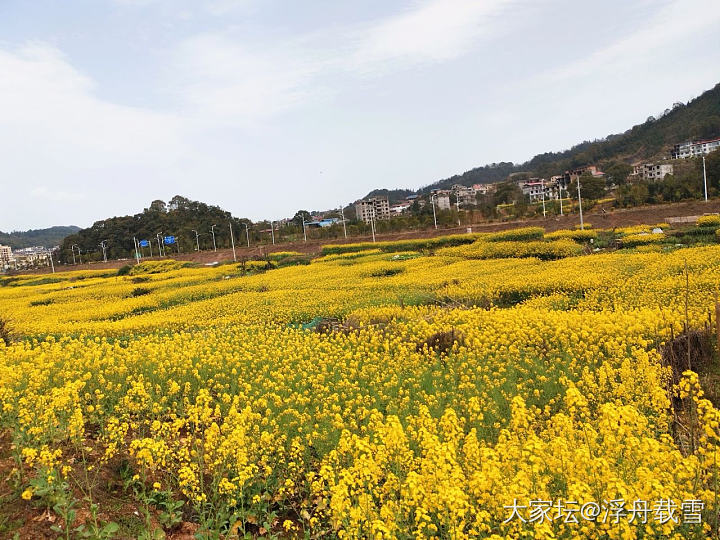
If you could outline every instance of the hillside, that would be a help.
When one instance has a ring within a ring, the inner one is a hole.
[[[55,226],[49,228],[24,231],[15,231],[8,233],[0,232],[0,244],[9,246],[14,249],[36,246],[51,247],[59,245],[65,237],[80,230],[80,227],[74,226]]]
[[[713,88],[685,104],[677,102],[657,118],[651,116],[643,123],[635,126],[620,134],[612,134],[594,141],[585,141],[563,151],[538,154],[525,163],[517,164],[506,162],[489,164],[443,179],[418,189],[414,193],[420,194],[428,192],[432,189],[446,189],[455,184],[468,185],[501,181],[514,172],[527,171],[536,176],[550,176],[574,167],[590,164],[610,165],[614,162],[630,162],[655,158],[666,158],[674,144],[688,140],[720,137],[720,83]],[[387,194],[392,201],[404,197],[403,193],[410,190],[389,190],[375,189],[368,195]]]
[[[80,230],[65,238],[60,246],[60,261],[65,262],[73,261],[72,247],[75,243],[80,249],[83,260],[102,260],[102,252],[99,243],[106,241],[108,258],[126,258],[132,256],[134,249],[134,238],[151,241],[153,252],[157,254],[157,234],[177,237],[177,243],[167,247],[168,252],[174,252],[178,247],[185,251],[192,251],[196,245],[195,229],[200,232],[199,242],[202,249],[212,248],[212,238],[209,232],[212,225],[216,225],[215,229],[216,245],[220,247],[229,247],[231,243],[228,224],[231,220],[236,234],[238,234],[246,221],[232,217],[230,213],[218,207],[195,201],[177,195],[168,202],[158,200],[154,201],[140,213],[135,215],[114,217],[96,222],[90,227]],[[145,252],[150,253],[149,247]]]

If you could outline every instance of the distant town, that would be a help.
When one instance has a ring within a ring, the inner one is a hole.
[[[338,216],[336,211],[323,213],[317,212],[302,220],[302,231],[304,236],[307,229],[321,229],[353,222],[368,225],[374,237],[376,221],[387,221],[412,211],[432,208],[432,213],[456,210],[459,217],[461,210],[472,210],[480,205],[502,185],[512,184],[518,188],[526,203],[543,205],[558,202],[563,213],[563,202],[582,197],[583,180],[594,179],[603,180],[602,190],[611,190],[615,187],[598,165],[589,164],[547,178],[529,177],[523,173],[513,173],[504,181],[489,183],[478,183],[468,186],[457,183],[448,189],[432,189],[426,195],[411,194],[399,202],[391,202],[388,196],[367,197],[354,203],[354,215],[345,215],[342,208]],[[702,157],[720,148],[720,137],[707,140],[689,141],[675,144],[669,157],[659,161],[634,163],[626,181],[629,185],[640,181],[658,182],[673,174],[679,160]],[[10,246],[0,244],[0,271],[24,270],[53,265],[53,255],[60,247],[33,246],[13,250]],[[258,231],[270,235],[274,244],[276,227],[292,223],[293,217],[270,222],[269,228]],[[82,256],[78,247],[78,257],[82,263]]]

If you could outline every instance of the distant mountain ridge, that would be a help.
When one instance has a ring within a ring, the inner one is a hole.
[[[0,232],[0,244],[4,245],[8,245],[13,249],[19,249],[28,247],[39,246],[50,248],[59,245],[66,236],[73,234],[80,230],[80,227],[74,226],[53,226],[53,227],[42,229],[35,229],[24,231],[13,231],[9,233]]]
[[[613,162],[629,163],[638,160],[649,160],[655,158],[668,157],[672,145],[689,140],[714,138],[720,136],[720,83],[686,104],[677,101],[657,118],[650,116],[644,123],[637,125],[620,134],[612,134],[600,139],[580,143],[565,151],[540,153],[521,165],[508,162],[488,164],[438,181],[414,191],[410,189],[375,189],[366,196],[388,196],[392,202],[402,199],[409,194],[422,194],[434,189],[446,189],[455,184],[467,185],[498,182],[515,172],[528,172],[535,176],[548,177],[576,167],[597,163],[602,167]]]

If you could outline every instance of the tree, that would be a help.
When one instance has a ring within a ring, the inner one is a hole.
[[[167,207],[165,202],[161,200],[154,200],[150,205],[149,210],[152,211],[159,212],[163,212],[163,213],[167,211]]]
[[[715,150],[706,156],[705,162],[708,186],[713,188],[720,189],[720,150]]]
[[[595,200],[602,198],[605,193],[605,180],[600,177],[595,177],[587,173],[586,173],[579,177],[580,185],[580,191],[582,199]],[[577,181],[573,181],[569,189],[571,196],[576,196],[577,192]]]
[[[298,210],[292,220],[292,221],[302,228],[303,218],[305,223],[312,221],[311,214],[306,210]]]
[[[494,194],[494,204],[510,204],[519,201],[524,200],[522,191],[516,183],[511,181],[507,181],[498,185]]]
[[[616,185],[622,185],[626,183],[628,177],[633,171],[633,167],[624,162],[612,162],[603,168],[606,174],[606,183],[609,185],[615,184]]]

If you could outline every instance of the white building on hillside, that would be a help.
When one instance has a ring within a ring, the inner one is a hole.
[[[672,159],[682,159],[704,155],[720,148],[720,138],[697,141],[689,141],[675,145],[671,153]]]

